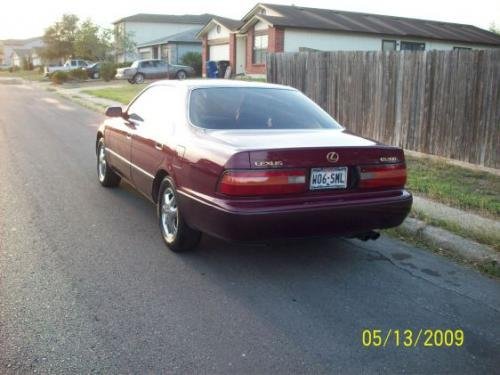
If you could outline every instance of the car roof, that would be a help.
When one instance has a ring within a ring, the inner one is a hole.
[[[280,85],[254,81],[232,80],[228,79],[187,79],[185,80],[163,80],[155,82],[150,86],[161,85],[167,85],[179,87],[184,87],[189,89],[200,88],[223,87],[236,87],[259,88],[271,88],[276,89],[297,90],[289,86]]]

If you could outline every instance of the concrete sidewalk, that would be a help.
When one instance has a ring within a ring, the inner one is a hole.
[[[500,252],[491,247],[473,240],[471,238],[483,236],[487,236],[500,244],[500,222],[495,220],[483,217],[476,214],[451,207],[445,205],[419,196],[414,196],[412,211],[422,215],[426,218],[433,220],[445,222],[450,225],[460,228],[463,236],[459,235],[439,226],[429,224],[424,221],[408,217],[398,229],[408,234],[412,237],[430,245],[436,247],[462,259],[474,262],[495,262],[500,265]]]
[[[75,101],[84,106],[88,107],[97,111],[102,112],[106,107],[117,106],[123,106],[123,104],[119,102],[104,98],[95,97],[84,92],[84,91],[89,90],[111,88],[121,87],[122,83],[119,84],[100,85],[92,86],[74,87],[54,86],[50,86],[52,90],[63,96]]]
[[[475,233],[479,235],[487,235],[498,240],[500,244],[500,222],[492,219],[486,218],[476,214],[455,208],[418,196],[414,196],[413,205],[413,210],[424,214],[432,219],[446,221],[455,225],[461,228],[465,231]]]

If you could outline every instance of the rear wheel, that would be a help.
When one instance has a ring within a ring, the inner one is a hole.
[[[158,208],[159,224],[163,239],[169,249],[175,252],[185,252],[194,249],[199,242],[201,236],[200,232],[189,227],[184,220],[177,203],[178,203],[175,187],[171,179],[167,176],[162,182],[160,186],[158,198]]]
[[[139,84],[143,83],[144,82],[144,78],[145,78],[143,74],[139,73],[137,73],[134,77],[133,79],[134,83]]]
[[[103,138],[101,138],[98,143],[97,154],[97,172],[99,181],[102,186],[107,187],[115,187],[119,185],[121,179],[109,166],[107,162],[106,155],[106,150]]]
[[[187,75],[185,71],[181,70],[182,71],[177,72],[176,77],[177,79],[182,80],[186,79],[187,77]]]

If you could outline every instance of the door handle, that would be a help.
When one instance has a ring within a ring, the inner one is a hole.
[[[155,149],[160,150],[160,151],[163,150],[163,144],[159,143],[155,143]]]

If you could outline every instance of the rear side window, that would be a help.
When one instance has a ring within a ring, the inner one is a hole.
[[[213,87],[195,89],[191,92],[189,113],[191,122],[196,126],[208,129],[319,129],[323,128],[338,129],[342,127],[330,116],[317,105],[300,92],[294,90],[267,88],[237,87]]]

